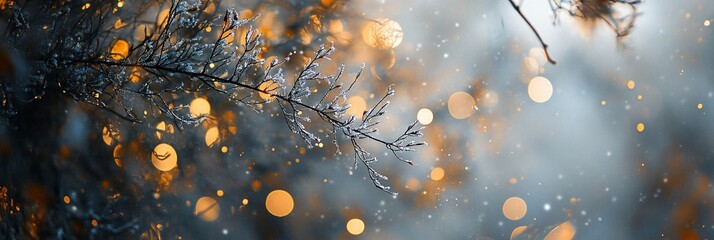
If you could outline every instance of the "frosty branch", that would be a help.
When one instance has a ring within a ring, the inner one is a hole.
[[[321,45],[289,84],[281,66],[290,60],[290,56],[269,61],[262,57],[265,47],[262,34],[251,26],[252,19],[242,19],[237,11],[228,8],[223,16],[206,14],[206,1],[175,1],[170,2],[168,14],[152,23],[144,21],[137,15],[125,15],[116,22],[110,14],[112,6],[101,1],[90,2],[92,7],[87,10],[76,4],[68,3],[59,8],[57,23],[77,26],[72,32],[52,30],[47,40],[51,49],[28,56],[36,67],[30,81],[37,91],[25,92],[33,99],[41,98],[48,91],[58,92],[80,102],[95,106],[132,123],[143,125],[161,115],[175,123],[180,129],[200,123],[207,115],[193,115],[187,111],[189,106],[181,103],[186,100],[185,93],[206,93],[219,94],[240,106],[246,106],[258,112],[268,109],[275,102],[289,129],[302,138],[310,148],[325,137],[331,138],[340,153],[338,139],[344,136],[354,149],[356,168],[358,162],[365,166],[374,185],[380,189],[395,194],[380,181],[388,178],[375,170],[372,165],[377,160],[361,145],[363,140],[380,143],[399,160],[411,164],[402,154],[424,144],[413,139],[423,136],[415,121],[396,140],[385,140],[377,135],[380,116],[385,115],[389,97],[395,93],[391,88],[373,107],[364,112],[361,120],[354,116],[347,116],[347,95],[359,78],[359,74],[346,86],[341,80],[345,67],[341,66],[334,75],[324,75],[319,71],[320,62],[328,61],[335,48]],[[11,34],[6,34],[16,49],[20,49],[31,32],[18,21],[12,21],[10,25]],[[20,8],[21,4],[15,4],[12,19],[22,19],[27,9]],[[322,137],[314,133],[316,128],[330,128]],[[139,39],[130,40],[128,32],[140,33]],[[318,117],[323,124],[313,122],[311,117]],[[80,9],[76,18],[69,16]],[[2,109],[11,109],[12,103]],[[61,34],[71,34],[68,39]]]

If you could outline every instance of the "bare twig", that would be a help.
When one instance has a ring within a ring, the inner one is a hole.
[[[521,5],[516,4],[514,0],[509,0],[510,4],[527,24],[536,36],[543,48],[547,61],[551,63],[552,64],[556,64],[556,60],[552,59],[548,51],[548,46],[544,41],[537,30],[535,28],[529,20],[523,13],[521,10]]]

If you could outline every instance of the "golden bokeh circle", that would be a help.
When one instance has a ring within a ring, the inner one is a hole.
[[[629,80],[628,82],[627,80],[626,87],[629,89],[634,89],[636,85],[635,84],[634,80]]]
[[[176,152],[174,148],[170,145],[165,143],[161,143],[156,146],[151,154],[151,161],[155,168],[162,171],[169,171],[176,167],[177,167],[177,161],[178,157]]]
[[[121,60],[127,57],[128,56],[130,47],[128,43],[124,40],[118,40],[113,43],[110,53],[113,60]]]
[[[209,115],[211,110],[211,108],[210,104],[205,98],[201,98],[199,97],[191,101],[189,108],[190,113],[192,117],[198,117],[204,115]]]
[[[359,235],[364,232],[365,226],[364,222],[360,219],[356,218],[353,218],[348,221],[346,225],[346,228],[349,233],[353,235]]]
[[[212,147],[215,144],[220,140],[219,131],[217,127],[211,127],[206,131],[205,138],[205,142],[208,147]]]
[[[354,116],[360,120],[363,116],[364,111],[367,109],[367,104],[363,97],[357,96],[353,96],[348,99],[346,103],[350,105],[350,107],[346,110],[346,114]]]
[[[506,200],[503,205],[502,209],[504,216],[510,220],[519,220],[524,217],[527,211],[527,207],[526,203],[522,198],[516,197],[511,197]]]
[[[200,198],[196,203],[195,208],[194,215],[198,216],[205,221],[209,221],[210,222],[215,220],[219,217],[220,213],[220,208],[219,204],[215,199],[211,197],[206,196]]]
[[[437,167],[433,169],[432,170],[430,173],[430,178],[435,181],[437,181],[441,180],[445,176],[445,172],[443,168],[439,167]]]
[[[266,209],[273,215],[277,217],[284,217],[290,214],[294,207],[294,202],[292,197],[287,191],[283,190],[275,190],[270,192],[266,198],[265,203]]]
[[[451,116],[457,119],[464,119],[470,116],[476,108],[476,104],[475,101],[471,95],[465,92],[460,91],[454,93],[449,97],[448,102],[448,109]]]

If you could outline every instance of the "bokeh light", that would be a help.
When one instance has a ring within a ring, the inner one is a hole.
[[[211,127],[206,131],[205,138],[205,144],[209,147],[211,147],[215,144],[220,140],[219,131],[217,127]]]
[[[276,82],[272,81],[268,81],[262,82],[258,87],[258,89],[262,91],[258,93],[260,98],[267,101],[272,101],[276,98],[275,97],[274,95],[278,93],[278,88],[281,86]]]
[[[129,49],[130,47],[128,43],[124,40],[116,40],[112,46],[110,53],[113,60],[121,60],[127,57],[129,53]]]
[[[361,32],[363,41],[371,47],[379,49],[384,49],[395,48],[401,44],[404,34],[401,26],[395,21],[385,18],[381,18],[373,21],[369,21],[363,25]]]
[[[169,171],[177,167],[177,163],[178,157],[177,153],[174,148],[170,145],[165,143],[161,143],[156,146],[151,154],[151,161],[155,168],[162,171]]]
[[[432,169],[430,173],[430,178],[435,181],[439,181],[440,180],[445,176],[445,172],[443,168],[439,167],[435,167],[437,168]]]
[[[211,108],[210,104],[205,98],[201,98],[199,97],[191,101],[189,109],[190,113],[192,117],[197,117],[210,114]]]
[[[362,117],[364,112],[367,108],[367,106],[366,102],[363,97],[357,96],[353,96],[348,99],[346,103],[350,105],[350,107],[346,110],[346,114],[354,116],[361,120]]]
[[[470,116],[476,108],[476,103],[472,96],[465,92],[455,92],[449,97],[448,102],[448,109],[451,116],[457,119],[464,119]]]
[[[266,209],[273,215],[277,217],[284,217],[290,214],[294,208],[294,204],[292,196],[288,192],[284,190],[274,190],[267,195],[265,202]]]
[[[353,218],[348,221],[346,225],[346,228],[349,233],[353,235],[361,235],[365,228],[365,224],[364,223],[361,219]]]
[[[635,84],[634,80],[628,80],[626,84],[626,86],[627,88],[632,90],[633,89],[635,88]]]
[[[527,211],[527,207],[526,203],[522,198],[516,197],[511,197],[506,200],[503,204],[502,210],[505,217],[513,221],[522,219],[525,215]]]
[[[574,225],[569,222],[566,221],[553,229],[544,239],[545,240],[569,240],[573,239],[576,233],[576,230]]]
[[[118,131],[115,129],[110,125],[106,126],[102,129],[102,139],[104,143],[108,146],[114,145],[113,144],[116,138],[118,138]]]
[[[528,87],[528,95],[534,102],[539,103],[543,103],[548,101],[551,97],[553,93],[553,87],[550,81],[543,77],[535,77],[529,82]]]
[[[196,202],[195,207],[194,215],[199,216],[202,220],[210,222],[215,220],[219,217],[220,213],[220,207],[218,202],[212,197],[205,196],[202,197]]]
[[[427,125],[431,123],[433,119],[433,114],[431,110],[426,108],[421,108],[417,113],[417,119],[421,125]]]
[[[526,226],[520,226],[513,229],[513,230],[510,237],[511,240],[516,238],[522,234],[528,227]]]

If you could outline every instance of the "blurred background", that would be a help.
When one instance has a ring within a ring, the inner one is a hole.
[[[562,11],[556,20],[548,0],[523,2],[521,10],[539,32],[557,64],[548,63],[536,36],[507,1],[330,1],[229,1],[215,2],[218,14],[231,7],[240,11],[241,17],[259,16],[254,24],[266,37],[267,58],[295,53],[286,67],[288,79],[318,45],[332,42],[337,49],[330,62],[320,66],[327,73],[345,63],[347,80],[353,78],[364,63],[363,73],[349,96],[350,114],[357,115],[377,102],[391,84],[396,91],[379,134],[388,140],[399,135],[408,124],[416,120],[426,127],[423,140],[430,144],[406,156],[415,162],[414,167],[399,161],[378,144],[366,143],[367,148],[381,160],[374,166],[390,178],[386,183],[399,195],[393,196],[374,187],[362,165],[354,169],[351,145],[340,143],[341,155],[332,144],[309,146],[288,130],[276,106],[266,105],[263,114],[200,92],[179,100],[214,117],[194,127],[160,134],[149,127],[168,131],[174,126],[158,119],[145,128],[112,119],[69,100],[51,114],[54,119],[45,130],[32,130],[39,123],[27,113],[0,126],[0,145],[6,176],[12,171],[35,172],[53,162],[53,175],[39,174],[20,181],[17,177],[0,178],[0,205],[7,215],[14,195],[25,209],[40,201],[35,210],[27,210],[19,229],[53,229],[52,225],[33,226],[44,219],[63,219],[64,212],[86,212],[85,217],[68,217],[72,229],[95,236],[104,223],[93,216],[105,210],[138,227],[114,236],[147,239],[263,238],[276,239],[309,238],[350,239],[704,239],[714,237],[714,198],[711,179],[714,174],[714,123],[707,112],[714,106],[714,25],[714,2],[703,0],[671,1],[646,1],[636,6],[639,14],[629,35],[619,38],[603,19],[574,16]],[[151,159],[152,148],[175,150],[177,170],[163,171]],[[90,165],[73,164],[72,159],[93,159]],[[39,163],[22,167],[23,159],[36,159]],[[127,197],[126,201],[109,205],[118,196]]]

